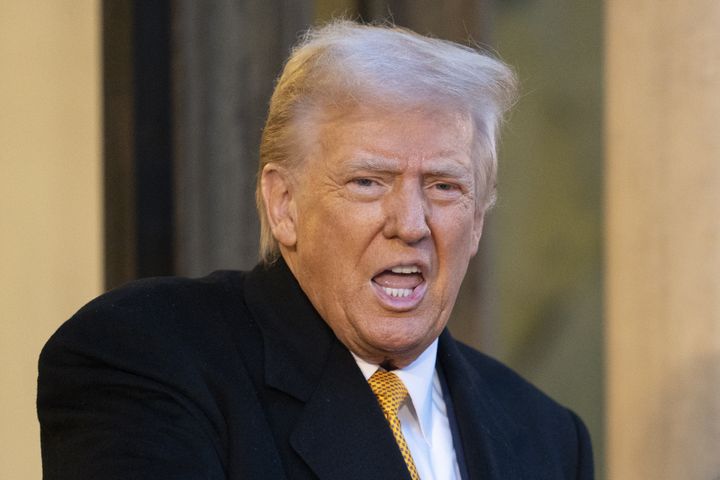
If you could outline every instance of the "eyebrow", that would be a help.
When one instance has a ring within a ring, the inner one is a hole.
[[[437,167],[438,168],[431,168],[425,172],[425,175],[436,177],[444,177],[460,179],[468,176],[472,176],[472,170],[465,167],[465,166],[455,163],[453,164],[449,164]]]
[[[366,157],[354,158],[346,163],[350,170],[369,170],[379,172],[395,173],[399,171],[400,167],[397,160],[373,156],[374,157]]]
[[[399,173],[402,169],[398,160],[390,158],[384,158],[380,156],[355,158],[347,162],[347,167],[353,171],[360,170],[368,170],[376,172],[389,173]],[[450,159],[448,154],[445,161],[440,160],[442,165],[431,166],[426,170],[424,170],[423,175],[437,177],[462,178],[472,174],[472,170],[461,164]],[[443,154],[451,152],[440,152],[440,157]]]

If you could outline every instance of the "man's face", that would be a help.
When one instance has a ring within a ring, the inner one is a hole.
[[[293,188],[295,243],[281,246],[282,253],[305,293],[341,341],[352,351],[368,361],[379,363],[389,361],[399,368],[412,362],[441,332],[448,320],[469,261],[476,252],[482,228],[483,214],[476,206],[474,166],[471,157],[472,125],[467,117],[436,110],[391,113],[359,107],[320,124],[317,134],[317,144],[297,173]]]

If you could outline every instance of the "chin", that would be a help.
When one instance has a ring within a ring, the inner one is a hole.
[[[379,355],[392,358],[397,357],[404,357],[410,355],[418,355],[434,340],[434,336],[428,340],[428,336],[402,330],[398,331],[397,330],[389,331],[386,330],[381,332],[374,332],[367,336],[367,344]]]

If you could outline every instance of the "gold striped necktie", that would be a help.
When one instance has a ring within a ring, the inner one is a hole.
[[[400,406],[408,395],[408,391],[403,383],[394,373],[385,371],[377,370],[370,378],[368,382],[373,392],[376,396],[387,420],[409,471],[410,475],[413,480],[420,480],[412,456],[405,439],[402,433],[400,421],[397,415]]]

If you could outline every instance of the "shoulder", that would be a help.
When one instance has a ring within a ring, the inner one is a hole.
[[[179,277],[159,277],[136,280],[108,292],[91,301],[77,312],[70,322],[77,322],[86,317],[100,314],[113,316],[117,313],[125,315],[130,314],[144,316],[162,313],[162,317],[182,317],[194,312],[203,310],[215,305],[229,301],[234,296],[242,292],[242,279],[245,272],[233,271],[218,271],[206,277],[194,279]]]
[[[244,272],[234,271],[218,271],[206,277],[194,279],[179,277],[159,277],[137,280],[112,290],[94,299],[83,307],[61,327],[60,331],[75,328],[79,325],[94,324],[98,327],[105,324],[114,324],[119,328],[123,323],[132,324],[143,324],[148,328],[168,323],[179,326],[183,323],[188,323],[204,314],[208,314],[212,317],[229,306],[241,301]]]
[[[496,359],[478,351],[462,342],[456,341],[458,349],[469,366],[479,375],[483,382],[492,386],[492,394],[505,405],[511,407],[517,411],[531,410],[536,411],[538,407],[555,411],[562,408],[559,404],[538,388],[508,366]]]
[[[244,304],[243,287],[244,272],[220,271],[203,278],[160,277],[135,281],[110,291],[89,302],[59,328],[47,343],[41,354],[40,364],[59,361],[65,364],[69,357],[92,359],[132,370],[156,367],[162,373],[179,365],[186,365],[195,357],[202,357],[204,362],[232,347],[231,338],[242,336],[240,330],[252,320]]]
[[[518,413],[528,413],[539,409],[557,412],[565,409],[546,394],[515,371],[500,361],[473,348],[457,340],[450,339],[461,359],[461,365],[470,370],[486,390],[496,401]]]
[[[588,432],[582,421],[574,412],[557,402],[506,365],[497,360],[445,335],[443,355],[453,355],[459,358],[444,362],[445,369],[448,365],[456,371],[446,376],[455,378],[455,382],[464,381],[473,384],[472,390],[477,399],[481,399],[493,413],[495,420],[518,454],[522,454],[529,464],[557,464],[568,475],[561,478],[576,478],[571,473],[576,472],[578,478],[592,478],[593,465],[591,444]]]

